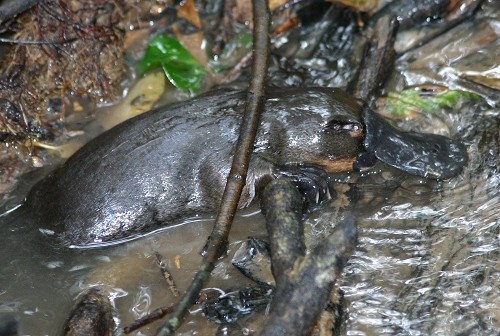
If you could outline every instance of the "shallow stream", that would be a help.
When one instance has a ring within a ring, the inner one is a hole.
[[[355,213],[358,220],[359,244],[345,269],[345,275],[340,287],[344,294],[344,318],[340,335],[499,335],[500,321],[500,93],[495,85],[479,84],[473,80],[492,72],[494,81],[499,82],[500,12],[498,4],[486,1],[483,9],[474,17],[433,41],[401,55],[387,90],[400,90],[409,86],[429,83],[473,91],[482,97],[482,101],[464,103],[452,109],[438,109],[432,113],[405,120],[395,121],[403,128],[442,134],[460,139],[468,148],[469,162],[463,173],[449,181],[434,182],[405,175],[391,168],[380,165],[364,176],[342,176],[342,182],[356,188],[360,198]],[[3,231],[0,249],[0,318],[17,317],[23,335],[58,335],[77,295],[85,288],[98,284],[108,292],[116,311],[117,334],[122,334],[121,328],[147,312],[176,300],[167,288],[158,268],[155,251],[163,256],[181,292],[186,288],[200,261],[199,252],[211,228],[211,220],[197,220],[121,245],[89,250],[67,249],[37,241],[29,235]],[[249,236],[267,237],[262,216],[257,212],[238,217],[231,238],[230,255],[237,249],[239,242]],[[253,283],[235,270],[228,258],[216,268],[210,286],[225,288]],[[312,215],[308,223],[317,235],[325,234],[338,218],[338,212],[326,205]],[[193,311],[194,316],[179,332],[183,335],[214,335],[219,326],[204,319],[199,312]],[[158,323],[133,334],[138,335],[153,335]],[[258,331],[258,325],[250,323],[239,334],[247,334]],[[323,82],[335,84],[326,74]],[[306,82],[321,83],[320,77]]]

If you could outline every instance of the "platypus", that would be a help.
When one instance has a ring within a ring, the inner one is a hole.
[[[32,221],[44,232],[53,232],[65,245],[87,247],[104,244],[142,235],[156,229],[178,223],[188,218],[203,214],[213,214],[218,207],[229,170],[241,120],[246,91],[218,90],[185,102],[153,110],[123,122],[89,142],[58,168],[32,188],[20,210],[26,221]],[[316,167],[321,171],[332,173],[352,170],[359,154],[367,151],[393,165],[414,174],[437,178],[445,178],[458,174],[465,163],[465,153],[463,147],[443,136],[423,137],[417,134],[398,131],[380,118],[370,115],[363,117],[363,110],[358,101],[339,90],[328,88],[288,88],[284,89],[268,89],[266,100],[245,186],[239,206],[242,208],[254,203],[265,184],[282,172],[300,173],[302,167]],[[414,157],[397,159],[400,152],[410,153]],[[365,132],[374,133],[368,137]]]

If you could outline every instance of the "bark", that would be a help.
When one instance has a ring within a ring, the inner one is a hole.
[[[283,179],[277,179],[269,184],[266,188],[263,196],[262,207],[266,218],[271,248],[272,269],[277,283],[275,295],[272,302],[270,314],[261,336],[288,335],[308,335],[329,300],[331,291],[344,266],[355,248],[357,240],[356,222],[352,216],[346,216],[345,220],[338,224],[331,235],[306,255],[305,251],[302,222],[302,198],[297,188],[293,183]]]
[[[380,89],[384,84],[393,67],[395,54],[394,48],[394,44],[398,28],[398,22],[395,17],[385,16],[378,20],[370,41],[366,47],[364,56],[358,72],[353,82],[351,82],[348,91],[355,97],[369,104],[371,100],[377,97]]]

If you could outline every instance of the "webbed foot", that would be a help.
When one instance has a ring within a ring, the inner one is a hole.
[[[311,205],[315,205],[325,200],[331,199],[333,195],[329,188],[328,181],[329,176],[321,166],[301,164],[303,165],[288,165],[279,167],[275,173],[279,177],[286,177],[296,184],[302,194],[305,198],[307,203]]]

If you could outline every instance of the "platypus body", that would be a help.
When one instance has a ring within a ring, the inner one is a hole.
[[[66,246],[86,246],[99,245],[141,235],[201,214],[214,213],[220,202],[239,130],[246,93],[241,91],[216,91],[189,101],[150,111],[118,125],[94,139],[76,153],[62,166],[32,188],[21,210],[27,221],[32,221],[45,232],[54,232]],[[465,163],[464,149],[446,138],[437,136],[433,141],[439,143],[432,153],[427,153],[428,146],[419,138],[396,136],[399,132],[380,119],[368,117],[370,130],[375,136],[365,138],[362,109],[356,100],[340,91],[329,88],[283,89],[269,89],[240,206],[249,206],[255,199],[268,180],[285,170],[297,171],[303,166],[315,166],[328,173],[352,170],[357,157],[366,148],[377,157],[377,152],[383,153],[377,139],[391,132],[396,140],[417,153],[413,160],[418,169],[409,172],[425,175],[425,171],[439,171],[435,177],[455,175]],[[418,152],[424,152],[426,164],[433,167],[422,167]],[[389,155],[392,161],[387,163],[397,166],[400,162]],[[392,152],[400,152],[401,145],[396,144]],[[434,167],[435,160],[439,161],[438,168]]]

